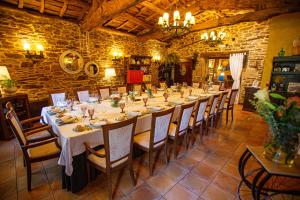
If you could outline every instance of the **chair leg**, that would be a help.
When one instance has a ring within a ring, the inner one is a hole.
[[[199,133],[200,137],[199,142],[201,145],[203,142],[203,122],[201,122],[201,124],[199,126]]]
[[[215,118],[214,128],[217,128],[217,125],[219,121],[219,113],[216,113]]]
[[[152,156],[153,158],[152,152],[150,153],[151,152],[148,153],[149,159],[149,172],[151,177],[153,174],[153,161]]]
[[[191,144],[192,148],[194,144],[196,140],[197,135],[196,137],[196,134],[195,128],[196,128],[195,126],[192,130],[191,139]]]
[[[231,112],[231,117],[233,122],[234,115],[233,111],[234,113],[234,109],[232,107]]]
[[[109,173],[106,174],[107,182],[107,187],[109,200],[112,200],[112,195],[113,197],[112,190],[112,185],[111,174]]]
[[[186,152],[188,149],[188,138],[189,136],[188,131],[187,131],[184,136],[185,150]]]
[[[222,126],[222,122],[223,114],[223,110],[220,114],[219,119],[219,128],[223,127]]]
[[[26,161],[27,171],[27,187],[28,191],[31,191],[31,163],[27,162]]]
[[[175,138],[174,141],[174,150],[173,151],[174,155],[174,159],[177,159],[177,138]]]
[[[135,187],[136,184],[136,180],[134,176],[133,165],[131,160],[131,163],[129,165],[129,170],[132,182]]]
[[[165,144],[164,151],[165,156],[164,154],[165,158],[165,161],[167,165],[168,163],[168,157],[167,148],[167,144]]]
[[[23,158],[23,166],[26,167],[26,161],[24,155]]]
[[[87,161],[87,166],[86,164],[87,170],[87,181],[90,182],[91,180],[91,174],[90,170],[91,172],[90,168],[89,161]]]
[[[228,119],[229,109],[227,107],[226,112],[226,125],[228,123]]]
[[[206,121],[205,127],[206,131],[205,129],[206,135],[208,135],[208,124],[210,119],[208,117]]]

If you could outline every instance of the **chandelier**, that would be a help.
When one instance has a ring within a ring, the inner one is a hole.
[[[216,47],[214,46],[218,45],[222,44],[224,37],[225,39],[226,33],[224,32],[219,32],[218,34],[214,31],[213,31],[209,33],[206,32],[201,35],[201,40],[205,43],[209,45],[211,47]]]
[[[183,24],[180,20],[180,12],[176,9],[173,14],[173,24],[171,23],[170,25],[169,20],[169,13],[164,13],[163,16],[159,17],[158,24],[164,31],[165,32],[169,32],[172,36],[177,37],[189,32],[190,32],[191,27],[195,24],[195,18],[192,14],[191,12],[186,12],[184,22],[183,20]]]

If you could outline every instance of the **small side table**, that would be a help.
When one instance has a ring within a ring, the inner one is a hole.
[[[290,167],[286,165],[281,165],[273,162],[265,158],[263,154],[264,148],[260,146],[259,147],[251,146],[247,146],[246,150],[241,157],[239,163],[238,169],[241,177],[241,181],[238,190],[238,195],[241,200],[241,190],[243,183],[251,190],[251,194],[252,198],[256,200],[273,198],[276,195],[281,195],[283,194],[291,196],[299,196],[295,199],[300,198],[300,157],[297,158],[294,165]],[[255,159],[259,164],[261,166],[255,169],[251,168],[251,164],[248,164],[251,157]],[[250,170],[245,170],[250,168]]]

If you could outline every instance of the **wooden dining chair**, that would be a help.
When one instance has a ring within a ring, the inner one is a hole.
[[[189,123],[189,129],[192,133],[191,135],[192,141],[192,145],[194,145],[194,143],[196,140],[196,133],[195,129],[198,128],[198,132],[200,136],[200,142],[202,141],[203,133],[203,125],[206,108],[208,104],[209,99],[208,97],[206,98],[200,99],[196,102],[194,112],[194,116],[191,117]]]
[[[13,114],[16,116],[14,116],[17,122],[21,128],[28,142],[34,142],[38,141],[42,139],[47,139],[53,137],[53,135],[51,135],[51,132],[41,130],[41,128],[49,126],[45,123],[41,122],[43,118],[40,116],[35,117],[26,119],[24,120],[20,120],[15,112],[15,111],[13,104],[11,102],[7,102],[6,105],[7,110],[10,111],[14,111]]]
[[[102,172],[106,174],[107,182],[107,186],[109,197],[111,200],[113,195],[112,188],[112,180],[111,175],[113,171],[127,167],[128,167],[133,184],[136,185],[136,182],[134,176],[132,160],[133,138],[137,120],[137,116],[128,120],[112,124],[104,125],[102,126],[103,132],[104,144],[104,148],[96,151],[87,143],[85,143],[87,153],[88,167],[88,176],[90,176],[89,170],[91,166]]]
[[[206,134],[208,134],[208,126],[210,121],[210,127],[213,127],[214,126],[215,112],[216,108],[220,95],[221,94],[217,94],[210,97],[212,98],[209,100],[211,103],[206,113],[204,118],[205,124]]]
[[[215,127],[217,127],[217,124],[220,123],[220,128],[222,125],[222,120],[223,112],[225,108],[224,107],[225,103],[228,93],[229,92],[222,92],[221,94],[220,101],[218,103],[215,116],[216,116],[215,119]]]
[[[226,108],[226,124],[228,123],[228,119],[229,111],[231,111],[231,119],[233,122],[234,114],[234,106],[238,92],[238,89],[232,89],[230,93],[229,99],[227,105],[225,106]]]
[[[175,107],[172,108],[164,111],[153,113],[152,114],[151,126],[151,130],[141,133],[135,136],[134,137],[134,145],[143,150],[144,151],[148,152],[149,164],[149,171],[151,177],[153,173],[153,163],[154,151],[160,150],[160,149],[164,148],[165,163],[168,164],[167,146],[168,140],[168,134],[170,125],[174,111]]]
[[[49,100],[48,98],[49,105],[57,106],[59,103],[60,102],[64,102],[66,99],[66,92],[64,91],[57,91],[49,93]]]
[[[127,86],[125,85],[123,86],[117,86],[117,92],[120,93],[124,93],[122,94],[127,93]]]
[[[31,132],[31,134],[37,133],[39,131],[47,131],[51,133],[52,137],[47,139],[41,139],[38,141],[33,142],[28,140],[28,133],[27,131],[27,135],[25,135],[16,117],[16,113],[12,110],[11,110],[7,112],[6,117],[14,134],[17,139],[20,146],[22,150],[26,165],[27,169],[27,188],[29,192],[31,189],[31,163],[44,161],[47,160],[54,158],[59,157],[60,153],[60,147],[58,143],[57,138],[53,132],[52,131],[51,126],[42,127],[37,130]]]
[[[219,91],[220,87],[220,85],[218,84],[213,84],[212,87],[214,91]]]
[[[194,108],[195,102],[188,104],[186,104],[181,106],[177,122],[177,124],[176,124],[172,122],[170,125],[169,134],[168,132],[169,139],[174,140],[173,149],[174,158],[177,159],[178,152],[177,151],[177,145],[179,141],[180,137],[184,137],[185,148],[187,151],[188,145],[188,128],[190,119]]]
[[[89,100],[90,95],[89,94],[89,90],[87,89],[77,89],[76,91],[75,89],[75,94],[77,97],[78,101],[82,103],[83,102],[88,102]]]
[[[109,86],[101,86],[103,87],[98,87],[98,91],[101,98],[104,99],[108,99],[110,96],[111,95],[110,88]]]
[[[198,82],[193,82],[192,85],[193,88],[199,88],[200,87],[200,83]]]

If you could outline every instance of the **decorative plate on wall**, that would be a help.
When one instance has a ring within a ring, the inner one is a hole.
[[[96,77],[99,73],[99,68],[98,64],[92,61],[91,61],[87,63],[86,63],[84,68],[85,72],[88,75],[86,76],[92,77]]]
[[[80,72],[83,68],[84,62],[82,56],[76,51],[72,50],[68,50],[64,52],[63,52],[60,57],[59,60],[60,65],[62,69],[66,72],[70,74],[76,74]]]

